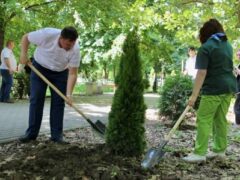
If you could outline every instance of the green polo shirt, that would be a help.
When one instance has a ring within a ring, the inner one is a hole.
[[[196,65],[196,69],[203,69],[207,70],[206,78],[205,78],[201,91],[203,95],[215,95],[226,94],[236,92],[236,79],[234,75],[233,74],[233,52],[232,47],[228,41],[221,41],[211,38],[210,38],[201,46],[197,54]]]

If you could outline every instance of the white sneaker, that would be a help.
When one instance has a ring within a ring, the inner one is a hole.
[[[197,155],[197,154],[192,153],[182,159],[185,161],[191,163],[196,163],[205,162],[206,160],[206,156]]]
[[[209,159],[212,159],[217,158],[224,159],[226,157],[225,152],[217,152],[219,153],[213,152],[212,151],[210,152],[205,156]]]

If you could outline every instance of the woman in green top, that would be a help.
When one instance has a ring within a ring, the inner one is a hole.
[[[206,161],[206,158],[214,158],[218,157],[222,158],[225,157],[225,151],[227,147],[227,121],[226,116],[230,103],[232,95],[236,90],[236,80],[232,72],[233,70],[233,51],[221,24],[215,19],[211,19],[205,23],[200,30],[200,37],[201,46],[198,51],[196,62],[197,75],[195,81],[193,91],[188,103],[191,106],[193,106],[201,89],[201,99],[198,111],[197,112],[197,134],[194,152],[183,158],[186,162],[196,163]],[[213,137],[213,149],[207,155],[209,135],[212,130]]]

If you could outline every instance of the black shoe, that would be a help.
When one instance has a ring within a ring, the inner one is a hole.
[[[22,136],[18,139],[21,143],[28,143],[28,142],[36,140],[36,137],[30,137],[26,135]]]
[[[70,144],[70,143],[66,141],[61,138],[61,139],[50,138],[50,141],[54,143],[61,144]]]

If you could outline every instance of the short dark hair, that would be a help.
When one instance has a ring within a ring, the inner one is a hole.
[[[66,26],[68,27],[64,27],[61,32],[61,37],[65,39],[69,39],[71,41],[75,41],[78,37],[78,33],[77,31],[74,27],[70,26]]]
[[[191,45],[188,49],[188,51],[192,50],[190,51],[196,51],[196,48],[192,46]]]
[[[213,34],[218,33],[225,33],[223,27],[218,20],[214,19],[210,19],[206,22],[205,22],[200,30],[199,36],[200,40],[200,41],[202,44],[206,42]],[[227,40],[227,36],[218,37],[220,38],[220,39],[225,41]]]

